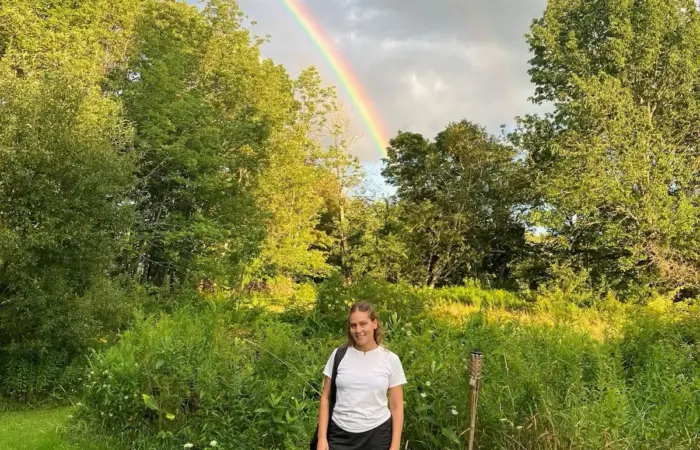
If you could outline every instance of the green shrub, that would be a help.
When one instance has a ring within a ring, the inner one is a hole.
[[[389,348],[401,357],[407,375],[404,443],[411,449],[465,448],[469,424],[468,360],[471,349],[480,348],[485,356],[476,432],[478,448],[532,449],[629,449],[646,448],[685,449],[700,446],[700,384],[700,364],[697,347],[700,330],[698,307],[651,301],[648,307],[625,306],[608,297],[599,311],[570,308],[560,311],[545,305],[517,313],[494,307],[456,319],[435,317],[424,307],[426,292],[409,291],[402,301],[400,292],[369,282],[341,294],[342,301],[329,297],[332,285],[325,285],[325,305],[336,305],[337,313],[271,315],[262,309],[189,310],[142,320],[116,346],[91,358],[93,374],[79,416],[89,430],[118,437],[135,448],[174,448],[191,441],[198,450],[214,438],[223,449],[304,449],[316,422],[322,368],[335,345],[341,343],[345,311],[338,306],[356,296],[382,293],[378,298]],[[428,302],[470,302],[483,297],[475,287],[434,293]],[[593,333],[572,324],[605,321],[615,332]],[[412,313],[384,309],[404,303]],[[519,304],[506,296],[505,305]]]
[[[370,278],[365,278],[356,283],[349,286],[344,286],[341,278],[331,278],[320,285],[317,302],[317,310],[323,314],[342,316],[354,302],[362,300],[370,301],[386,318],[396,313],[406,317],[415,317],[429,312],[438,305],[455,304],[473,306],[477,308],[506,308],[515,310],[525,308],[528,302],[513,292],[497,289],[485,289],[477,281],[467,280],[464,286],[447,287],[438,289],[426,288],[418,288],[405,284],[396,284]]]
[[[333,347],[331,341],[317,342],[325,351],[299,339],[299,330],[288,324],[272,321],[258,320],[253,328],[242,328],[234,319],[225,321],[226,314],[220,311],[195,311],[186,308],[170,316],[142,317],[133,329],[124,334],[119,344],[105,352],[93,354],[85,394],[77,417],[89,428],[105,434],[117,435],[124,443],[157,443],[165,448],[191,443],[197,448],[205,448],[211,440],[216,440],[221,448],[299,448],[308,440],[307,433],[316,421],[311,411],[317,401],[320,381],[321,355],[329,355]]]
[[[35,305],[37,310],[25,315],[13,315],[17,320],[6,325],[15,327],[0,338],[0,396],[23,402],[36,402],[51,396],[63,398],[67,395],[75,395],[86,363],[85,355],[89,349],[101,348],[114,341],[117,332],[129,326],[134,308],[142,303],[141,291],[101,277],[81,296],[72,295],[59,284],[50,296],[39,291],[35,292],[32,298],[18,303]],[[44,315],[36,314],[40,310]]]
[[[394,284],[368,277],[360,280],[356,283],[345,287],[341,277],[334,277],[327,280],[318,287],[317,310],[323,314],[329,314],[337,316],[343,316],[352,304],[358,301],[369,301],[387,317],[395,312],[408,316],[418,315],[430,306],[426,297],[420,294],[420,290],[407,284]]]
[[[432,305],[437,304],[446,304],[453,303],[472,306],[479,308],[505,308],[515,310],[522,309],[526,307],[528,303],[524,299],[513,292],[500,289],[484,289],[477,280],[467,280],[464,286],[457,286],[438,289],[430,289],[426,288],[419,290],[420,294],[426,298],[425,302]]]

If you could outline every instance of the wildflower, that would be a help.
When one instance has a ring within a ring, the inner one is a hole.
[[[194,445],[191,443],[187,443],[182,446],[186,449],[192,448]]]
[[[419,395],[423,398],[426,398],[427,396],[428,395],[424,392],[423,392]]]
[[[209,445],[212,447],[217,447],[218,443],[216,440],[212,440]]]
[[[426,381],[425,384],[425,385],[429,387],[431,386],[431,382],[430,381]]]
[[[106,414],[103,412],[101,412],[100,415],[103,416]]]
[[[451,413],[454,415],[458,415],[458,413],[457,409],[453,407],[451,410]]]
[[[108,414],[109,417],[113,417],[113,414],[111,413]]]
[[[130,397],[127,395],[125,395],[124,398],[126,400]]]

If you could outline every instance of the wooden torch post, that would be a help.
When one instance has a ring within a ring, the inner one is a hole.
[[[478,397],[482,373],[482,366],[483,354],[478,350],[472,350],[469,368],[471,399],[471,406],[470,410],[471,414],[469,436],[469,442],[468,449],[473,450],[474,439],[476,420]]]

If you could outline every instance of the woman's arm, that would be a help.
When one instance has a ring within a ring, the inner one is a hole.
[[[392,423],[392,438],[390,450],[400,450],[401,438],[403,427],[404,414],[403,403],[403,385],[399,385],[389,389],[389,406],[391,411]]]
[[[321,396],[319,411],[318,428],[318,439],[317,450],[329,450],[327,438],[327,432],[329,421],[330,412],[329,411],[330,402],[331,380],[327,375],[324,379],[323,388]]]

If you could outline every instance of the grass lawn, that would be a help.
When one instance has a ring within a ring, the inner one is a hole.
[[[95,443],[83,442],[78,443],[70,442],[62,432],[64,426],[72,409],[69,407],[49,408],[11,412],[4,413],[0,411],[0,449],[5,450],[106,450],[108,448]]]

